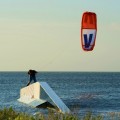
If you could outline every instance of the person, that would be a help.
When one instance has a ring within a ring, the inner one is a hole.
[[[32,82],[33,79],[34,83],[37,82],[36,79],[36,75],[37,71],[33,70],[30,69],[28,72],[28,73],[30,77],[30,79],[27,85],[27,86],[31,84],[30,83]]]

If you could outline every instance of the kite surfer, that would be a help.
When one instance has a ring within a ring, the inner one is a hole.
[[[36,79],[36,75],[37,71],[33,70],[30,69],[28,72],[28,73],[30,77],[30,79],[27,85],[28,86],[32,81],[33,79],[34,83],[37,82]]]

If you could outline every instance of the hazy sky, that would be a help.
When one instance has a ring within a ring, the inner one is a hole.
[[[29,69],[35,69],[39,71],[120,71],[120,13],[119,15],[120,9],[120,0],[0,0],[0,71],[25,71]],[[81,21],[82,15],[84,11],[89,11],[97,13],[98,24],[98,28],[96,42],[96,46],[92,52],[87,52],[83,51],[81,46],[80,35]]]

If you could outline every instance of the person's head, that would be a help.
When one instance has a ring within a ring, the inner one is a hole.
[[[30,72],[32,69],[29,69]]]

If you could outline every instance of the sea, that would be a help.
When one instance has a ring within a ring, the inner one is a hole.
[[[80,116],[84,116],[87,112],[91,112],[94,114],[100,114],[104,115],[115,112],[119,113],[120,111],[120,72],[38,72],[38,73],[36,77],[39,82],[43,81],[48,83],[50,86],[60,98],[61,98],[71,111],[71,112]],[[20,112],[24,112],[28,114],[33,114],[33,115],[38,112],[46,114],[48,110],[41,108],[34,108],[25,104],[18,102],[17,100],[20,96],[20,89],[26,86],[27,83],[29,79],[27,72],[0,72],[0,109],[8,108],[11,107],[17,111]]]

